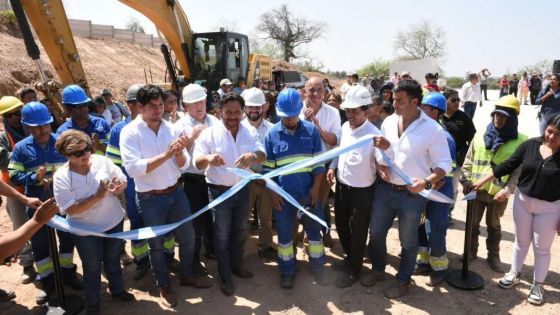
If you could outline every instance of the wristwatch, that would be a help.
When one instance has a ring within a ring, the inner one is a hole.
[[[429,180],[425,178],[424,180],[425,182],[425,190],[430,190],[432,188],[432,184]]]

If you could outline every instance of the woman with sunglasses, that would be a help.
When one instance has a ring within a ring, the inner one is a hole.
[[[456,143],[457,157],[457,169],[453,179],[453,199],[456,200],[458,189],[461,167],[463,163],[470,144],[476,132],[476,130],[472,120],[464,111],[459,110],[460,99],[458,91],[453,89],[446,89],[442,94],[444,95],[447,101],[447,110],[441,117],[441,122],[452,136]],[[450,207],[450,214],[454,207],[454,203]]]
[[[44,201],[52,197],[52,174],[66,162],[66,158],[59,153],[55,148],[56,135],[52,134],[51,125],[53,118],[44,104],[37,102],[30,102],[22,108],[21,122],[30,131],[30,136],[18,142],[15,146],[10,158],[9,171],[11,182],[16,185],[21,185],[25,187],[25,196],[36,198]],[[37,304],[45,304],[54,291],[54,272],[52,258],[49,251],[49,239],[46,227],[42,228],[32,237],[31,242],[34,260],[39,275],[41,287],[37,293],[36,300]],[[83,289],[83,282],[76,277],[76,267],[73,263],[74,241],[69,233],[58,231],[59,241],[59,255],[64,285],[70,286],[74,289],[79,290]],[[33,217],[35,210],[28,207],[27,212],[28,219]]]
[[[96,231],[112,234],[123,231],[124,210],[121,205],[118,197],[125,189],[127,185],[127,180],[120,168],[115,165],[112,161],[104,156],[92,154],[94,150],[91,139],[85,133],[75,130],[69,130],[62,133],[56,141],[56,149],[68,159],[67,163],[57,171],[54,177],[54,196],[60,208],[60,212],[67,215],[67,220],[71,223],[78,223]],[[75,241],[78,252],[82,261],[86,291],[86,301],[88,305],[88,314],[95,314],[99,313],[101,278],[101,270],[104,270],[113,298],[126,302],[134,300],[134,296],[125,290],[120,262],[121,245],[122,241],[118,239],[76,234]]]

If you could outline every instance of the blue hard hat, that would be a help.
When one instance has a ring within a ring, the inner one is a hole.
[[[444,112],[446,112],[447,106],[447,101],[445,97],[441,93],[437,92],[430,92],[423,97],[421,104],[429,105],[438,109]]]
[[[22,116],[21,123],[30,126],[41,126],[49,124],[53,122],[53,118],[48,109],[45,105],[39,102],[30,102],[25,105],[22,110]]]
[[[86,94],[83,88],[77,85],[68,85],[63,89],[62,94],[62,103],[66,105],[78,105],[86,103],[92,101]]]
[[[297,116],[299,115],[303,106],[302,100],[300,95],[298,91],[292,88],[287,88],[280,92],[277,99],[277,108],[276,108],[278,116],[282,118],[287,118]]]

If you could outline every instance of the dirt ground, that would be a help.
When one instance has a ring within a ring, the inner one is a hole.
[[[327,249],[328,263],[326,268],[330,286],[319,286],[313,283],[307,268],[307,259],[300,247],[298,254],[298,272],[293,290],[285,290],[279,287],[279,274],[275,263],[264,263],[257,255],[257,236],[249,235],[245,257],[246,267],[254,272],[255,277],[249,280],[235,279],[236,293],[234,297],[225,297],[219,290],[219,283],[216,279],[212,288],[204,290],[197,290],[190,287],[179,287],[177,276],[173,276],[173,286],[179,301],[176,309],[168,309],[158,304],[158,292],[151,274],[139,281],[133,281],[134,265],[123,267],[125,284],[138,301],[127,304],[112,301],[108,292],[106,280],[103,280],[102,309],[103,314],[150,314],[168,312],[195,314],[355,314],[406,313],[423,314],[506,314],[557,314],[560,310],[560,260],[555,253],[560,253],[560,241],[556,240],[552,248],[553,258],[545,290],[546,305],[538,307],[530,305],[526,300],[532,278],[533,256],[530,252],[523,270],[522,283],[514,289],[506,291],[498,287],[497,282],[502,275],[491,271],[486,264],[485,243],[486,229],[482,228],[479,253],[479,258],[471,264],[471,270],[476,271],[486,280],[484,289],[472,292],[459,291],[446,283],[436,288],[427,287],[425,276],[414,276],[414,284],[407,296],[394,300],[385,299],[381,293],[390,281],[382,282],[372,288],[365,288],[358,284],[346,289],[338,289],[333,285],[338,273],[331,268],[331,263],[341,259],[342,251],[334,229],[335,248]],[[16,290],[17,297],[13,301],[2,303],[0,314],[38,314],[41,309],[34,303],[35,289],[33,284],[25,285],[19,284],[21,266],[0,266],[0,288]],[[451,269],[461,268],[458,258],[463,249],[466,203],[460,202],[453,214],[453,224],[448,233],[448,252]],[[512,244],[514,238],[510,204],[503,220],[502,257],[505,267],[509,268]],[[395,223],[388,236],[389,264],[386,271],[394,278],[398,264],[399,242]],[[0,230],[2,234],[10,230],[11,224],[3,206],[0,215]],[[217,274],[216,261],[210,260],[205,263],[212,276]],[[81,265],[76,252],[75,263]],[[77,295],[81,292],[70,292]],[[369,271],[370,264],[366,263]]]

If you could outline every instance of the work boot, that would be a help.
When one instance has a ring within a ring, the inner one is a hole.
[[[84,290],[85,287],[84,284],[83,280],[79,279],[75,274],[75,276],[64,279],[63,280],[64,285],[69,287],[73,289],[74,290],[79,291]]]
[[[416,264],[413,273],[415,275],[427,275],[430,273],[431,269],[429,265],[424,263],[420,264]]]
[[[51,287],[46,287],[42,284],[41,284],[37,287],[36,300],[36,304],[38,305],[42,305],[48,303],[51,296],[55,288]]]
[[[203,277],[209,275],[209,273],[207,269],[199,262],[195,262],[194,267],[194,272],[195,276]]]
[[[406,284],[401,282],[397,280],[394,280],[391,284],[384,292],[384,296],[389,299],[392,299],[400,297],[406,294],[408,290],[409,284]]]
[[[226,280],[228,281],[222,281],[221,286],[221,291],[224,295],[228,296],[232,296],[234,293],[234,286],[232,281],[230,280]]]
[[[337,261],[333,263],[332,264],[332,269],[336,271],[346,271],[351,267],[350,262],[346,259],[342,260],[344,261]]]
[[[448,273],[448,270],[441,270],[439,271],[433,271],[430,273],[428,282],[426,284],[431,287],[434,287],[440,284],[445,280]]]
[[[177,303],[176,297],[175,296],[170,287],[161,287],[160,290],[160,300],[163,305],[167,307],[175,307]]]
[[[366,287],[370,287],[375,285],[377,282],[385,280],[385,272],[381,272],[373,270],[367,275],[362,278],[360,282],[362,286]]]
[[[311,273],[313,277],[315,283],[321,286],[328,286],[328,282],[326,280],[325,272],[321,270],[322,271],[312,271]]]
[[[23,269],[23,271],[21,279],[21,283],[23,284],[27,284],[32,283],[35,279],[37,275],[37,274],[33,265],[29,266],[25,266]]]
[[[182,286],[191,286],[198,289],[204,289],[209,288],[213,285],[207,277],[202,277],[190,276],[188,277],[181,277],[180,284]]]
[[[285,289],[292,289],[294,284],[295,276],[293,275],[281,275],[281,287]]]
[[[356,282],[358,281],[359,276],[360,275],[349,271],[341,274],[337,279],[335,283],[335,286],[339,288],[346,288],[351,286]]]
[[[138,265],[136,266],[136,270],[135,274],[133,278],[136,282],[137,281],[141,279],[147,274],[150,269],[150,264],[148,263],[143,263],[145,264]]]
[[[491,269],[496,272],[500,273],[504,273],[505,271],[502,265],[502,263],[499,256],[495,255],[489,255],[487,259],[487,261]]]
[[[261,259],[268,260],[275,260],[277,257],[277,250],[272,247],[266,247],[266,248],[259,246],[258,249],[258,254]]]
[[[180,263],[177,259],[173,259],[169,264],[168,262],[168,267],[170,271],[176,273],[180,272],[181,267]]]
[[[13,299],[17,296],[16,295],[14,291],[9,291],[2,289],[0,289],[0,302],[8,301]]]

